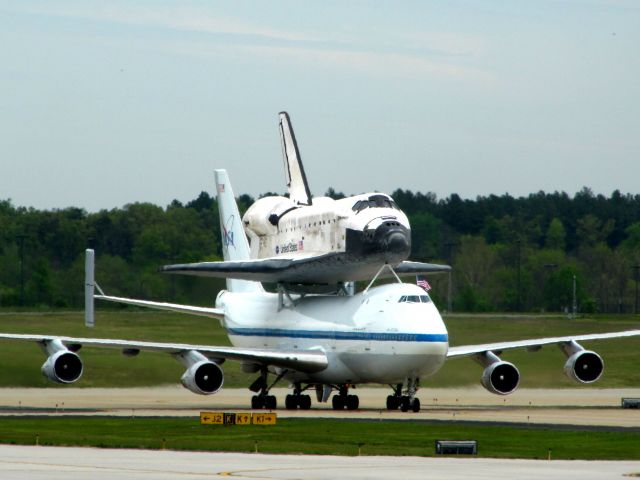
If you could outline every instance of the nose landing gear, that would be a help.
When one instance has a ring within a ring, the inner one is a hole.
[[[392,387],[394,394],[387,397],[386,406],[387,410],[396,410],[399,408],[402,412],[406,412],[410,410],[417,413],[421,408],[420,400],[415,395],[419,386],[419,379],[407,379],[407,388],[403,391],[403,384],[398,384]]]
[[[421,406],[419,398],[416,397],[412,398],[409,396],[403,396],[401,402],[400,408],[402,412],[406,412],[410,410],[416,413],[420,411]]]

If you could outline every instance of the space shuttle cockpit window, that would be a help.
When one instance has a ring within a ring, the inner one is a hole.
[[[375,208],[393,208],[392,201],[388,196],[384,195],[373,195],[369,197],[369,206]]]
[[[389,197],[385,195],[372,195],[366,200],[359,200],[353,205],[352,210],[358,213],[363,210],[367,208],[390,208],[398,210],[399,209],[396,203]]]
[[[352,210],[356,212],[360,212],[362,209],[367,208],[368,205],[362,205],[367,203],[369,202],[364,202],[361,200],[359,200],[353,205]]]

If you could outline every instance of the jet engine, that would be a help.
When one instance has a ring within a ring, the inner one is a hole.
[[[519,384],[520,376],[518,369],[511,363],[504,361],[497,361],[486,367],[482,375],[481,382],[485,389],[492,393],[502,395],[507,395],[516,390]]]
[[[60,383],[67,384],[76,382],[81,376],[83,372],[83,365],[81,360],[78,355],[68,350],[65,349],[57,351],[48,357],[46,361],[42,366],[41,370],[46,377],[55,382]]]
[[[604,367],[604,363],[601,357],[596,352],[585,350],[581,350],[572,354],[567,360],[564,366],[564,373],[570,378],[581,383],[592,383],[599,379],[603,372]]]
[[[203,360],[192,365],[188,368],[181,378],[181,382],[183,386],[192,392],[197,394],[206,395],[214,394],[218,392],[222,386],[224,381],[224,376],[222,368],[215,363],[208,360]]]

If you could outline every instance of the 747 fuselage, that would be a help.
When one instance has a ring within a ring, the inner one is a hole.
[[[310,374],[278,368],[274,371],[292,382],[317,383],[323,384],[401,383],[409,376],[426,378],[436,372],[445,362],[448,349],[448,334],[439,312],[425,291],[413,284],[395,283],[371,288],[351,296],[309,296],[298,298],[291,304],[281,304],[277,294],[269,293],[237,293],[225,291],[219,295],[215,306],[225,311],[223,324],[233,345],[242,348],[276,349],[290,351],[322,351],[329,359],[327,369]],[[244,362],[245,369],[251,370],[251,362]]]

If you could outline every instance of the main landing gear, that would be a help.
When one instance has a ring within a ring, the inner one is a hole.
[[[302,410],[309,410],[311,407],[311,397],[308,395],[302,393],[301,383],[296,383],[294,386],[294,394],[288,394],[285,398],[285,408],[288,410],[294,410],[298,408],[298,407]]]
[[[251,409],[260,409],[275,410],[277,407],[277,398],[273,395],[259,394],[253,396],[251,400]]]
[[[262,368],[260,377],[257,378],[249,388],[252,391],[258,393],[251,398],[251,409],[262,409],[275,410],[277,407],[277,398],[273,395],[269,395],[270,389],[286,374],[286,370],[279,374],[271,385],[268,385],[267,380],[268,372],[266,368]]]
[[[348,410],[357,410],[359,406],[359,397],[356,395],[349,395],[348,390],[349,386],[346,384],[339,386],[339,394],[332,396],[332,408],[335,410],[341,410],[346,408]]]
[[[415,397],[415,393],[417,392],[418,384],[418,379],[411,379],[407,382],[408,386],[403,396],[403,384],[398,384],[392,387],[394,391],[393,395],[389,395],[387,398],[386,405],[387,410],[398,410],[398,407],[402,412],[406,412],[410,410],[416,413],[420,411],[421,406],[419,398]]]

